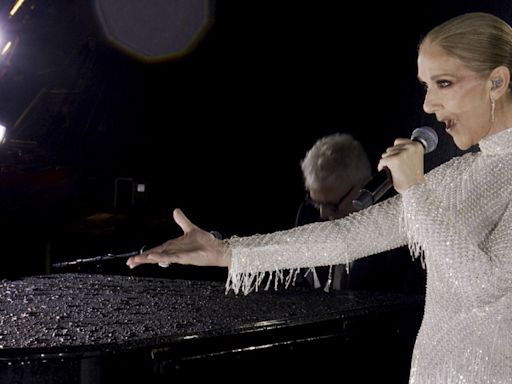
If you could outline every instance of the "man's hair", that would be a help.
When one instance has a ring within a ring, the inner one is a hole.
[[[350,184],[362,184],[371,177],[371,168],[369,160],[365,151],[361,144],[350,135],[343,133],[335,133],[319,139],[306,154],[304,158],[301,162],[301,166],[306,189],[319,188],[327,184],[337,183]]]

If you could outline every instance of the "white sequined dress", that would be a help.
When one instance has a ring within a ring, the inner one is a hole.
[[[411,187],[404,193],[340,220],[312,224],[276,233],[229,239],[232,255],[232,262],[226,287],[245,294],[258,289],[266,273],[272,273],[273,282],[291,283],[298,268],[316,265],[330,265],[342,263],[407,244],[416,256],[423,254],[427,270],[426,302],[423,321],[415,343],[409,381],[414,384],[441,383],[445,384],[464,383],[512,383],[512,206],[512,128],[483,139],[479,144],[481,151],[455,158],[428,173],[424,184]]]

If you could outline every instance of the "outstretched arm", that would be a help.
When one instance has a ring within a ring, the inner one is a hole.
[[[216,239],[213,235],[208,232],[203,230],[191,222],[180,209],[175,209],[173,213],[173,217],[175,221],[183,230],[183,235],[177,238],[169,240],[163,244],[146,251],[140,255],[129,258],[127,264],[131,269],[141,264],[152,264],[167,265],[171,263],[186,264],[201,266],[214,266],[229,267],[231,262],[228,246],[223,241]]]

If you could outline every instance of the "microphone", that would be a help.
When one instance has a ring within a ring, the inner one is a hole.
[[[391,173],[388,168],[384,168],[374,177],[360,190],[358,195],[352,203],[355,210],[360,210],[368,207],[378,201],[392,186],[392,178]],[[423,145],[425,154],[432,152],[437,147],[438,141],[437,133],[430,127],[424,126],[415,129],[411,135],[411,140],[419,142]]]

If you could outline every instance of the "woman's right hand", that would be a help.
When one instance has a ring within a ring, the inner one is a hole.
[[[394,141],[394,146],[390,147],[383,153],[378,165],[379,172],[386,167],[391,171],[394,189],[401,194],[406,191],[410,186],[421,184],[425,182],[424,169],[424,146],[417,141],[403,138],[399,138]]]
[[[229,267],[231,259],[228,250],[228,246],[222,241],[217,239],[211,234],[194,225],[184,214],[180,209],[175,209],[173,213],[173,217],[175,221],[182,229],[184,234],[177,238],[169,240],[163,244],[148,250],[139,255],[128,258],[127,264],[131,269],[141,264],[158,264],[162,266],[166,266],[172,263],[196,265],[199,266],[222,266]]]

